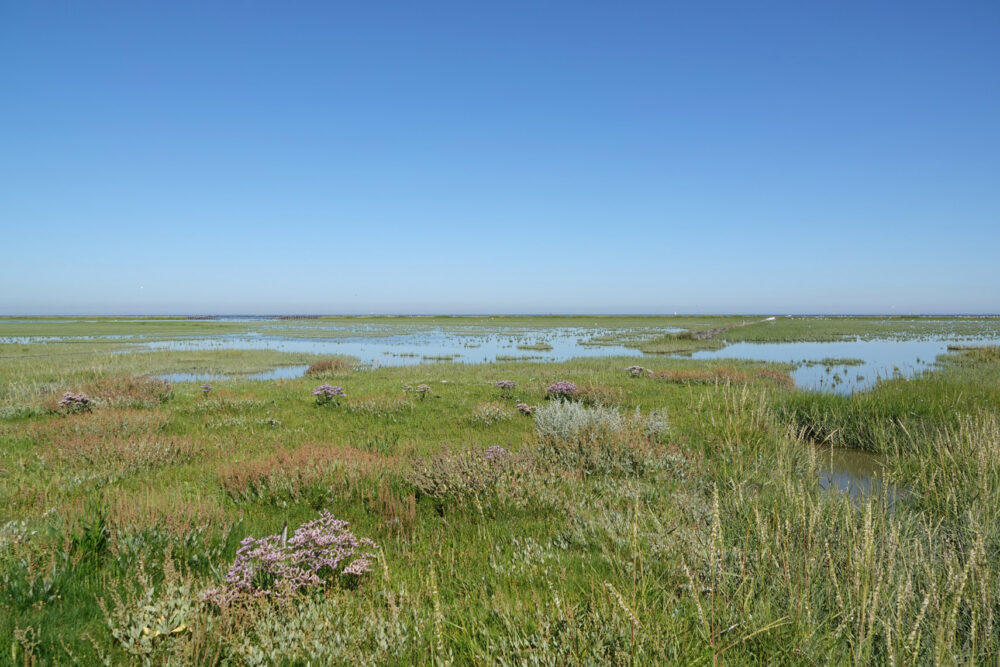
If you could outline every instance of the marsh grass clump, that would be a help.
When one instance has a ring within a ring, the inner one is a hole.
[[[98,435],[82,434],[52,441],[48,451],[53,461],[70,470],[93,469],[108,475],[119,477],[146,471],[169,465],[190,461],[200,449],[189,437],[173,437],[144,433],[102,437]]]
[[[602,385],[587,384],[578,387],[577,391],[572,396],[572,400],[587,406],[596,406],[612,408],[622,404],[625,400],[625,392],[621,388]]]
[[[502,403],[494,401],[480,403],[475,409],[471,417],[473,422],[481,425],[488,426],[510,419],[513,415],[511,411]]]
[[[372,396],[348,400],[345,406],[348,411],[352,413],[369,415],[380,418],[387,418],[391,419],[402,413],[413,409],[413,403],[405,397]]]
[[[264,597],[287,598],[308,590],[320,590],[340,582],[352,587],[371,570],[376,558],[377,543],[367,538],[357,538],[349,529],[349,522],[337,519],[324,509],[318,519],[304,523],[288,538],[285,531],[261,538],[249,536],[242,541],[234,562],[227,573],[223,585],[204,592],[202,599],[224,609],[247,600]]]
[[[328,384],[323,384],[316,387],[312,393],[316,398],[316,405],[323,406],[332,403],[339,406],[339,398],[347,396],[344,388],[339,386],[332,386]]]
[[[432,391],[429,385],[425,384],[419,384],[415,387],[408,385],[404,385],[404,393],[414,393],[422,400],[428,395],[432,395]]]
[[[328,500],[337,488],[349,489],[365,476],[386,463],[385,457],[352,448],[337,448],[319,445],[305,445],[296,449],[280,449],[264,459],[224,465],[218,471],[219,481],[224,491],[237,503],[254,502],[283,506],[295,502],[302,502],[318,509]]]
[[[494,446],[484,451],[467,450],[455,451],[443,451],[431,457],[420,457],[412,460],[407,473],[407,479],[417,491],[417,495],[432,498],[440,511],[447,502],[456,501],[461,506],[466,501],[472,501],[481,505],[508,500],[522,494],[523,481],[530,472],[531,461],[529,456],[511,454],[502,448]]]
[[[172,395],[173,388],[168,381],[148,376],[115,375],[106,377],[88,384],[86,388],[93,397],[95,401],[103,407],[145,409],[156,407],[166,402]]]
[[[704,384],[722,384],[726,383],[745,384],[762,381],[782,387],[793,387],[794,383],[790,375],[782,371],[771,369],[760,369],[750,372],[745,372],[727,368],[710,368],[708,369],[698,369],[664,370],[653,372],[651,377],[656,380],[670,383],[699,385]]]
[[[313,377],[320,376],[340,374],[352,372],[354,368],[353,364],[348,360],[340,358],[331,358],[315,362],[309,366],[304,375]]]

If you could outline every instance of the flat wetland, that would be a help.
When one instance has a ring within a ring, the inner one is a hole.
[[[0,662],[16,664],[574,664],[754,663],[943,664],[995,662],[1000,654],[1000,411],[1000,319],[860,317],[485,317],[153,318],[0,318]]]

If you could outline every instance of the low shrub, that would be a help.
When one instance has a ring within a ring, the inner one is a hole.
[[[616,410],[598,406],[588,407],[576,402],[560,401],[539,406],[535,413],[535,423],[539,438],[539,455],[542,462],[550,462],[565,468],[579,470],[583,475],[606,474],[643,475],[651,462],[656,438],[649,433],[650,426],[661,427],[661,417],[657,416],[649,422],[638,413],[632,419],[626,419]]]
[[[371,570],[376,558],[377,543],[367,538],[358,538],[350,531],[348,522],[337,519],[327,511],[322,511],[319,518],[302,524],[291,537],[287,537],[287,526],[281,533],[259,538],[249,536],[242,541],[234,562],[228,571],[223,584],[204,593],[202,599],[223,608],[252,599],[263,597],[287,598],[304,591],[321,590],[339,582],[352,586]]]
[[[620,431],[624,425],[624,421],[617,410],[597,406],[589,407],[570,401],[553,401],[535,408],[535,427],[541,437],[563,440],[570,440],[582,434],[612,433]]]

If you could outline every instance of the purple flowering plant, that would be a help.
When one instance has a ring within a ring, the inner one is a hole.
[[[574,383],[567,381],[559,381],[547,386],[546,393],[549,398],[569,398],[576,394],[578,389]]]
[[[370,572],[376,559],[377,543],[367,538],[357,538],[349,529],[349,522],[337,519],[324,509],[318,519],[303,524],[287,539],[287,529],[281,533],[259,538],[249,536],[243,540],[222,585],[204,592],[202,599],[224,608],[236,603],[262,597],[288,598],[300,592],[320,590],[338,581],[351,585]]]
[[[80,392],[65,392],[58,403],[58,407],[72,413],[82,412],[91,410],[93,405],[93,401],[86,393]]]
[[[208,395],[212,388],[210,384],[206,383],[207,384],[203,384],[200,388],[202,392],[204,395]]]
[[[316,399],[316,404],[321,406],[332,402],[336,405],[340,403],[336,400],[341,397],[345,397],[346,393],[343,387],[337,386],[332,386],[328,384],[323,384],[316,387],[312,392]]]
[[[522,414],[527,415],[532,415],[534,411],[534,407],[522,402],[516,405],[517,410]]]
[[[633,377],[639,377],[643,375],[652,375],[652,371],[640,366],[634,365],[627,368],[626,371]]]
[[[491,461],[505,457],[508,455],[508,451],[504,448],[494,444],[486,449],[484,454],[486,461]]]

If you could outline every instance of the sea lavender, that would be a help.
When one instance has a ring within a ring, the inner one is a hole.
[[[358,538],[348,530],[349,522],[337,519],[324,509],[318,519],[303,524],[287,539],[287,528],[280,533],[260,538],[249,536],[242,541],[233,564],[227,573],[223,585],[204,592],[202,599],[223,607],[251,598],[270,597],[287,598],[301,591],[324,588],[345,575],[349,578],[360,577],[372,571],[377,543],[367,538]],[[366,547],[369,551],[360,551],[359,547]]]
[[[508,455],[508,451],[502,447],[497,445],[493,445],[486,449],[484,456],[487,461],[491,461],[505,457]]]
[[[517,388],[518,384],[516,381],[510,380],[500,380],[495,382],[495,386],[503,390],[508,390]]]
[[[204,395],[208,395],[212,388],[210,384],[206,383],[207,384],[203,384],[200,388]]]
[[[534,411],[533,407],[525,403],[521,402],[516,405],[517,410],[522,414],[527,415],[531,415]]]
[[[551,398],[567,398],[573,396],[577,391],[577,387],[574,383],[567,381],[558,381],[548,386],[546,390],[547,395]]]
[[[59,407],[73,413],[92,410],[93,401],[88,395],[82,392],[75,393],[73,392],[65,392],[58,404]]]
[[[639,377],[644,374],[648,375],[652,375],[652,371],[644,368],[644,367],[634,365],[627,368],[626,371],[633,377]]]
[[[337,403],[336,398],[346,396],[345,388],[338,386],[332,386],[328,384],[324,384],[315,388],[312,393],[316,398],[317,405],[324,405],[332,402]]]

